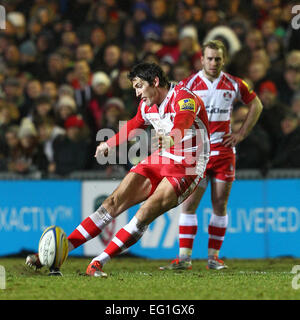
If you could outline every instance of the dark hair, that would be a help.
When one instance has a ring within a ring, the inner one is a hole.
[[[156,77],[160,78],[159,79],[159,86],[162,87],[169,87],[169,81],[167,77],[164,73],[160,66],[154,63],[147,63],[143,62],[138,64],[134,66],[130,72],[129,71],[128,77],[131,82],[134,78],[138,77],[146,81],[151,85],[152,85]]]
[[[50,97],[47,95],[43,95],[45,94],[41,95],[35,100],[35,107],[42,104],[50,104],[50,105],[52,104],[51,101]]]

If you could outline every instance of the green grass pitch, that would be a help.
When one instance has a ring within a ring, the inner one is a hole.
[[[35,271],[25,266],[23,258],[0,258],[0,265],[5,268],[5,289],[0,289],[0,300],[115,300],[261,300],[298,300],[300,296],[300,266],[298,273],[291,273],[293,267],[300,264],[300,260],[291,258],[246,260],[225,259],[229,269],[221,271],[206,270],[206,260],[193,260],[193,270],[187,271],[159,271],[158,267],[169,262],[169,260],[154,260],[138,258],[120,257],[109,262],[104,269],[108,274],[108,279],[93,278],[82,275],[91,259],[69,257],[62,268],[63,277],[49,277],[47,268]]]

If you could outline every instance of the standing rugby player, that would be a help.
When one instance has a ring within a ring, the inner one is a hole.
[[[223,261],[219,259],[219,252],[223,242],[228,223],[227,204],[233,182],[235,178],[235,146],[247,136],[256,123],[262,110],[262,103],[255,93],[248,86],[243,80],[222,71],[226,58],[226,50],[224,44],[217,39],[204,44],[202,62],[203,69],[179,83],[190,89],[195,94],[203,100],[208,115],[210,132],[211,154],[207,167],[206,178],[202,179],[195,191],[182,205],[182,209],[179,220],[179,257],[166,266],[159,268],[163,270],[187,270],[192,268],[191,258],[194,239],[196,235],[198,222],[196,212],[198,206],[204,194],[210,179],[211,185],[211,197],[213,213],[210,219],[208,229],[208,261],[207,268],[219,270],[227,267]],[[239,100],[248,107],[248,114],[238,133],[231,133],[230,120],[234,101]]]

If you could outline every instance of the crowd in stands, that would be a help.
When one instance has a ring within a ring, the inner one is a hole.
[[[150,0],[4,0],[0,2],[6,11],[6,28],[0,31],[0,171],[17,173],[23,175],[36,171],[42,172],[43,178],[53,174],[64,176],[79,170],[104,170],[109,177],[115,169],[127,171],[130,166],[100,166],[94,157],[95,148],[98,143],[96,136],[100,129],[109,128],[118,132],[120,120],[126,121],[135,115],[138,104],[131,82],[127,79],[127,73],[134,64],[141,61],[155,62],[161,65],[171,81],[178,81],[201,69],[201,44],[210,39],[221,39],[229,50],[225,71],[244,79],[260,98],[264,107],[259,121],[249,136],[237,146],[237,169],[254,168],[265,172],[271,168],[300,168],[300,30],[294,29],[291,23],[294,16],[291,9],[297,2],[281,0]],[[247,112],[247,108],[238,102],[234,106],[232,117],[232,131],[238,130]]]

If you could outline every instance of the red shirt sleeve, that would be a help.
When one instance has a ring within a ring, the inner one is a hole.
[[[236,78],[236,80],[238,83],[239,88],[240,98],[241,99],[243,103],[248,104],[256,97],[256,93],[251,89],[249,87],[247,83],[243,80],[239,78]]]
[[[174,144],[175,144],[183,138],[184,134],[184,130],[188,129],[192,126],[194,121],[196,117],[197,112],[200,105],[198,98],[187,92],[183,90],[182,93],[178,94],[178,98],[176,100],[174,107],[176,114],[174,120],[174,124],[172,129],[169,135],[173,138]]]
[[[184,130],[188,129],[192,126],[195,119],[195,113],[189,112],[180,112],[175,116],[174,121],[174,125],[170,133],[170,135],[172,138],[174,142],[174,144],[176,144],[181,141],[181,140],[184,136]]]

